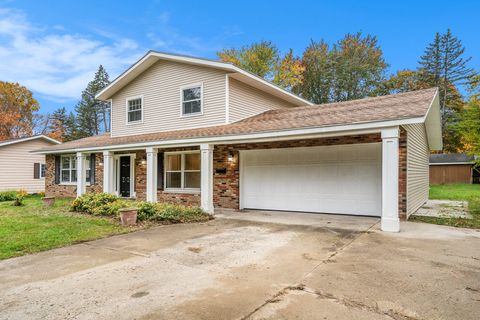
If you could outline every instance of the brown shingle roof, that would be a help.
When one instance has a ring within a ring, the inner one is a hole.
[[[280,131],[286,130],[333,126],[340,125],[396,120],[421,117],[425,116],[436,94],[436,88],[410,92],[328,104],[281,109],[268,111],[232,124],[193,129],[182,130],[118,137],[112,137],[108,134],[105,134],[73,141],[39,150],[43,152],[89,148],[104,146],[111,146],[135,143],[195,138],[214,137],[233,135]]]

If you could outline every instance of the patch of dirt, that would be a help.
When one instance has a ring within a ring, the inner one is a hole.
[[[188,250],[195,253],[198,253],[202,251],[202,248],[198,247],[188,247]]]

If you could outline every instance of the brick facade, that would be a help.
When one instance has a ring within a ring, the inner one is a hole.
[[[46,163],[45,186],[45,192],[46,196],[51,197],[69,197],[73,198],[76,197],[77,188],[76,185],[64,185],[55,183],[55,155],[46,155]],[[103,188],[103,166],[100,164],[103,163],[103,157],[101,153],[91,154],[91,155],[95,156],[95,180],[94,184],[86,186],[86,192],[102,192]]]
[[[215,208],[239,209],[239,150],[244,150],[278,148],[305,147],[351,144],[382,142],[380,134],[370,134],[366,135],[359,135],[313,139],[283,141],[243,144],[221,145],[215,145],[213,153],[214,170],[214,181],[213,199]],[[406,181],[407,177],[406,132],[402,128],[399,144],[399,216],[402,220],[406,219]],[[55,184],[55,157],[47,154],[46,167],[46,196],[67,197],[76,197],[76,185],[61,185]],[[119,152],[114,154],[135,153],[135,178],[134,188],[137,200],[146,200],[146,154],[144,150],[139,151]],[[157,194],[159,202],[171,202],[180,204],[196,206],[200,205],[200,193],[173,193],[158,189]],[[87,187],[87,192],[101,192],[103,187],[103,154],[96,154],[96,175],[95,184]],[[198,148],[159,149],[159,153],[166,151],[198,150]],[[233,161],[228,160],[229,155],[233,155]]]

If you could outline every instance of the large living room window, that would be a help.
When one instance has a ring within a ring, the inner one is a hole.
[[[138,123],[143,121],[143,98],[144,97],[141,96],[137,97],[127,98],[127,124],[129,124]]]
[[[61,158],[61,183],[66,184],[73,184],[77,182],[77,160],[75,155],[62,155]],[[86,182],[90,182],[90,156],[86,156]]]
[[[170,153],[166,153],[165,160],[165,173],[166,189],[175,190],[198,191],[200,188],[200,154],[197,150],[193,152],[189,151],[188,152]]]
[[[181,92],[182,116],[194,115],[202,113],[202,105],[203,85],[199,84],[194,85],[182,87]]]

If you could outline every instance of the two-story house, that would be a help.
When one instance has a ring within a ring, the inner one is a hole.
[[[433,89],[324,105],[315,105],[262,79],[228,63],[150,51],[96,96],[99,100],[111,101],[111,132],[42,149],[38,152],[46,155],[46,192],[48,196],[78,196],[86,192],[109,192],[123,197],[197,205],[209,212],[224,209],[258,209],[377,216],[381,217],[383,231],[399,231],[399,221],[418,209],[428,198],[428,150],[440,150],[442,146],[438,93]]]

